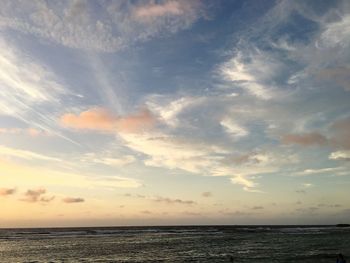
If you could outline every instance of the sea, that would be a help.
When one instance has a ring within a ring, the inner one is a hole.
[[[174,262],[270,262],[282,262],[319,263],[328,262],[335,263],[338,252],[344,255],[350,263],[350,227],[322,226],[165,226],[153,227],[104,227],[82,228],[54,228],[20,229],[0,229],[0,262],[12,263],[19,262],[35,263],[40,262]]]

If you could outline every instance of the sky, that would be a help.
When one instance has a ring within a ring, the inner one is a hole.
[[[176,0],[90,1],[0,0],[0,227],[228,224],[325,224],[350,223],[350,1],[294,1]]]

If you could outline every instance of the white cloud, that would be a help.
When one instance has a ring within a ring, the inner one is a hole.
[[[136,161],[136,159],[134,156],[130,155],[125,155],[118,158],[114,157],[106,157],[102,156],[100,157],[94,154],[88,154],[87,156],[86,154],[82,160],[84,162],[91,162],[104,164],[109,166],[122,167],[132,163]]]
[[[227,117],[226,116],[220,123],[233,138],[238,138],[247,136],[249,133],[249,131],[247,129],[233,121],[233,120]]]
[[[302,186],[306,188],[309,188],[313,186],[313,184],[309,183],[303,183]]]
[[[345,150],[343,151],[339,151],[333,152],[329,155],[329,159],[334,160],[350,160],[350,151],[345,151]]]
[[[192,97],[188,96],[182,97],[178,99],[173,99],[171,100],[159,95],[155,96],[149,97],[146,103],[149,109],[153,112],[159,115],[161,120],[171,127],[175,127],[179,125],[178,115],[186,109],[196,106],[200,105],[204,101],[204,97]]]
[[[225,150],[217,146],[203,143],[195,143],[188,140],[181,139],[160,133],[144,133],[142,134],[121,134],[121,136],[125,141],[126,145],[133,150],[140,152],[148,156],[149,158],[145,160],[145,164],[150,166],[163,167],[174,169],[180,169],[195,173],[207,173],[206,169],[215,163],[217,158],[217,154],[226,152]]]
[[[317,46],[322,48],[343,47],[343,48],[349,46],[350,42],[350,15],[345,15],[338,21],[325,24],[325,27],[320,37],[319,41],[316,42]]]
[[[328,168],[312,169],[306,169],[302,171],[295,173],[295,175],[300,176],[314,175],[321,174],[328,174],[343,175],[348,173],[347,168],[345,167],[326,167]]]
[[[278,75],[281,65],[271,54],[265,53],[255,48],[250,50],[249,49],[237,52],[233,57],[223,64],[219,65],[218,70],[219,75],[226,81],[233,84],[232,88],[238,87],[246,91],[257,98],[264,100],[268,100],[273,98],[277,95],[271,83],[273,82],[273,78]]]
[[[161,167],[169,169],[180,169],[192,173],[208,176],[226,176],[230,178],[232,183],[238,184],[243,186],[245,190],[255,191],[258,184],[254,181],[258,175],[277,172],[286,165],[291,163],[295,163],[295,159],[284,154],[266,153],[263,152],[255,153],[253,159],[256,161],[251,161],[239,164],[234,164],[225,160],[230,154],[228,149],[212,144],[197,141],[189,138],[183,139],[158,132],[153,133],[141,134],[119,134],[125,141],[125,145],[133,150],[146,155],[147,157],[144,161],[145,165],[150,166]]]

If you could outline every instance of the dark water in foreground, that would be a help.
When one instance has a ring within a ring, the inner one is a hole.
[[[103,228],[72,228],[50,229],[0,229],[0,262],[137,262],[230,262],[229,255],[233,256],[235,262],[316,262],[335,262],[336,253],[342,252],[350,261],[350,228],[322,227],[280,227],[274,226],[270,227],[234,226],[188,226],[186,227],[125,227]]]

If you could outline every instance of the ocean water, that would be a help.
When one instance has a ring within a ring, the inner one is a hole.
[[[316,263],[329,262],[335,262],[337,253],[342,252],[350,262],[350,228],[341,228],[325,226],[297,226],[210,226],[188,226],[184,227],[122,227],[98,228],[16,229],[0,229],[0,262],[93,262],[232,262],[231,256],[234,262],[304,262]]]

